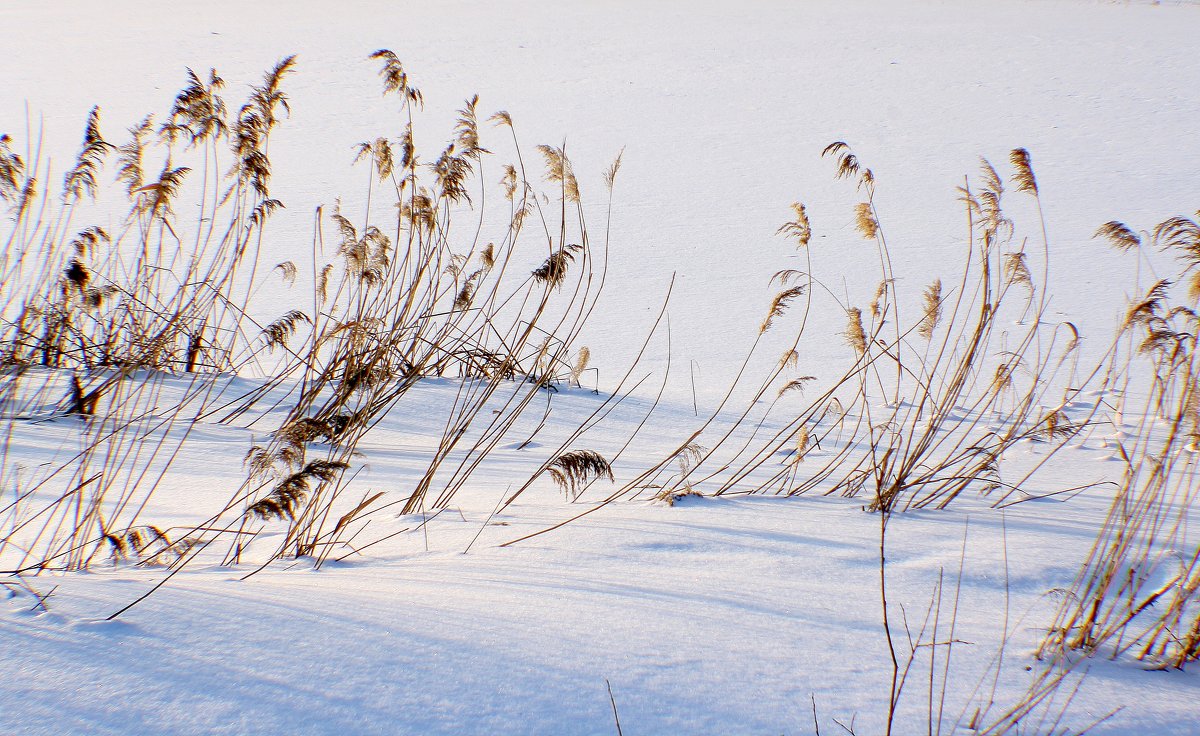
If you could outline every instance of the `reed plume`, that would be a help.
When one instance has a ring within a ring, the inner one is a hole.
[[[603,173],[603,179],[607,188],[611,191],[613,187],[618,172],[621,166],[624,150],[623,148],[618,154],[608,169]]]
[[[381,49],[371,54],[369,58],[381,60],[383,64],[380,71],[380,76],[384,83],[383,94],[396,94],[401,97],[405,104],[421,105],[423,101],[420,91],[410,85],[408,76],[400,60],[395,53],[387,49]]]
[[[0,134],[0,199],[11,200],[21,189],[21,180],[24,175],[25,168],[23,159],[11,149],[12,139],[8,134]]]
[[[293,519],[298,506],[309,494],[312,482],[325,483],[334,479],[349,467],[347,463],[335,461],[315,460],[308,463],[299,471],[289,474],[274,487],[269,494],[247,508],[246,516],[253,515],[264,520],[284,518]]]
[[[846,311],[848,322],[844,335],[848,343],[854,350],[857,355],[861,357],[865,355],[867,350],[867,337],[863,326],[861,309],[854,307],[850,307]]]
[[[1179,277],[1184,277],[1200,268],[1200,224],[1190,219],[1182,217],[1175,217],[1167,220],[1157,226],[1154,231],[1154,240],[1162,250],[1174,250],[1176,258],[1184,265]]]
[[[807,426],[803,426],[799,430],[796,437],[796,441],[795,452],[793,462],[797,463],[802,462],[809,448],[810,438],[809,430]]]
[[[186,70],[188,84],[177,95],[167,120],[160,128],[159,133],[165,140],[172,142],[186,135],[188,148],[193,147],[207,140],[222,137],[228,132],[226,103],[219,93],[224,87],[224,80],[219,77],[215,69],[210,69],[209,79],[206,84],[190,68]],[[142,125],[150,123],[148,118]]]
[[[803,391],[803,388],[810,382],[817,379],[812,375],[796,378],[791,380],[781,387],[778,393],[779,396],[783,396],[784,394],[794,390]]]
[[[85,126],[84,141],[74,166],[64,177],[64,198],[80,199],[85,193],[91,198],[95,197],[97,185],[96,178],[105,157],[114,147],[103,139],[99,129],[99,106],[94,106],[89,113]]]
[[[569,160],[562,149],[540,144],[537,149],[542,154],[546,168],[546,177],[548,181],[561,183],[563,190],[564,196],[568,202],[579,202],[579,193],[578,184]]]
[[[1004,260],[1004,271],[1006,283],[1020,285],[1033,290],[1032,275],[1028,266],[1025,252],[1005,253]]]
[[[777,233],[796,240],[800,247],[808,247],[812,232],[805,206],[801,203],[796,202],[791,205],[795,214],[795,218],[779,227]]]
[[[942,284],[940,278],[936,280],[926,288],[923,294],[923,315],[917,332],[926,340],[930,340],[941,319],[942,307]]]
[[[884,279],[879,283],[871,301],[869,304],[869,310],[875,320],[882,320],[883,316],[881,305],[885,304],[885,299],[890,282],[890,279]]]
[[[801,286],[797,286],[786,289],[775,296],[768,310],[768,314],[760,326],[760,333],[764,333],[769,330],[772,325],[774,320],[784,314],[790,301],[795,298],[804,294],[805,287]]]
[[[534,279],[553,288],[560,288],[565,280],[569,266],[575,260],[575,254],[582,251],[582,246],[575,244],[571,244],[554,251],[543,263],[539,268],[532,272]]]
[[[1038,195],[1038,187],[1031,163],[1030,153],[1024,148],[1018,148],[1010,152],[1010,161],[1015,170],[1013,179],[1017,186],[1018,191],[1024,191],[1029,192],[1036,196]]]
[[[305,313],[299,310],[292,310],[265,327],[262,332],[265,339],[265,344],[268,349],[272,349],[276,347],[286,347],[290,339],[302,323],[311,325],[312,321]]]
[[[878,222],[874,216],[871,204],[867,202],[861,202],[856,205],[855,209],[856,223],[856,227],[865,239],[871,240],[876,238],[878,233]]]
[[[1116,221],[1111,221],[1101,226],[1096,232],[1094,237],[1107,239],[1112,246],[1122,251],[1127,251],[1139,248],[1142,242],[1141,238],[1123,223]]]
[[[576,450],[560,454],[551,461],[546,469],[551,478],[568,497],[576,499],[584,486],[591,478],[606,478],[611,481],[614,477],[610,463],[595,450]]]
[[[590,360],[590,349],[586,346],[582,346],[579,351],[575,362],[571,370],[570,381],[579,386],[581,376],[588,367]]]

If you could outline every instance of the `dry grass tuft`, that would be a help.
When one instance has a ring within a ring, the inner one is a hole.
[[[793,462],[798,463],[802,462],[810,446],[810,434],[807,426],[803,426],[798,431],[796,437],[796,443]]]
[[[567,202],[579,202],[579,193],[578,184],[569,160],[562,149],[546,145],[539,145],[538,150],[542,154],[546,169],[545,177],[548,181],[561,183]],[[613,172],[615,177],[615,168]]]
[[[780,388],[778,395],[781,396],[791,391],[798,391],[803,392],[804,387],[817,378],[810,375],[793,379],[789,381]]]
[[[258,267],[259,248],[271,220],[284,204],[271,196],[270,136],[291,110],[285,86],[296,62],[288,55],[267,72],[241,105],[227,106],[221,76],[191,72],[160,125],[147,115],[118,147],[101,137],[98,108],[88,115],[81,154],[66,179],[64,200],[38,192],[30,163],[15,153],[10,136],[0,136],[0,198],[12,203],[0,284],[0,393],[77,417],[81,453],[50,474],[66,480],[64,488],[0,510],[0,556],[15,569],[82,569],[114,549],[125,560],[141,545],[139,519],[190,433],[172,430],[203,420],[274,428],[245,454],[245,478],[211,519],[153,554],[182,567],[218,540],[228,542],[222,563],[312,554],[318,565],[360,533],[378,509],[382,491],[346,498],[362,439],[420,380],[433,376],[460,378],[463,384],[414,487],[404,488],[401,512],[444,508],[538,397],[549,397],[589,369],[589,350],[574,345],[604,283],[604,258],[594,257],[576,176],[562,148],[542,148],[559,195],[555,204],[527,180],[511,117],[501,112],[491,118],[512,133],[517,164],[504,166],[503,188],[511,213],[496,224],[482,212],[471,229],[452,224],[485,190],[480,171],[486,156],[475,95],[459,108],[450,141],[419,156],[413,116],[424,100],[396,55],[384,48],[370,56],[379,63],[384,95],[401,98],[399,137],[375,137],[358,145],[352,158],[369,166],[362,219],[319,207],[313,233],[311,283],[297,266],[309,253],[286,257],[270,269]],[[300,308],[284,306],[278,318],[258,321],[247,313],[262,278],[278,274],[286,285],[312,289]],[[569,493],[612,470],[600,455],[581,450],[545,461]],[[85,196],[128,206],[119,228],[79,227],[71,222]],[[261,385],[232,400],[219,400],[221,377],[250,367],[268,373]],[[174,373],[192,373],[182,399],[162,394]],[[35,365],[51,378],[27,388],[27,369]],[[105,158],[115,150],[115,185],[102,174]],[[619,155],[604,176],[610,190],[620,164]],[[607,397],[596,411],[607,411],[618,397]],[[321,263],[331,240],[333,262]],[[596,422],[578,427],[571,442]]]
[[[1091,550],[1039,648],[1039,655],[1066,662],[1071,650],[1092,654],[1103,652],[1112,657],[1132,656],[1157,669],[1180,668],[1200,660],[1200,609],[1195,594],[1200,588],[1200,550],[1189,521],[1199,497],[1200,481],[1195,455],[1200,418],[1200,352],[1200,316],[1191,308],[1177,304],[1180,296],[1171,280],[1162,279],[1129,309],[1121,331],[1128,339],[1118,341],[1125,352],[1112,356],[1112,370],[1125,374],[1127,383],[1133,380],[1135,364],[1149,369],[1144,401],[1133,429],[1127,432],[1122,411],[1115,412],[1113,441],[1125,468],[1104,523],[1099,527]],[[1187,218],[1171,218],[1155,228],[1155,240],[1164,248],[1173,248],[1180,271],[1174,282],[1187,284],[1187,300],[1195,299],[1188,276],[1196,266],[1195,248],[1200,230]],[[1126,226],[1111,222],[1100,230],[1123,250],[1135,250],[1140,243]],[[1046,432],[1075,431],[1076,427],[1050,415],[1045,422]]]
[[[99,107],[93,107],[89,113],[85,127],[83,144],[74,166],[65,176],[64,185],[64,198],[80,199],[84,194],[94,199],[97,189],[96,177],[106,156],[114,147],[102,138],[99,128]]]
[[[294,335],[300,325],[311,325],[312,321],[305,313],[299,310],[292,310],[268,325],[262,330],[268,350],[278,347],[286,347],[290,338]]]
[[[0,134],[0,199],[10,201],[20,191],[25,169],[23,159],[11,149],[12,139],[8,134]]]
[[[1028,265],[1026,254],[1023,252],[1005,253],[1003,264],[1006,283],[1010,285],[1020,285],[1032,291],[1033,287],[1032,275]]]
[[[387,49],[381,49],[369,55],[371,59],[377,59],[383,62],[380,74],[384,84],[383,94],[395,94],[401,97],[405,103],[419,106],[424,102],[420,91],[410,85],[408,76],[400,60],[395,53]]]
[[[603,179],[607,188],[611,191],[613,187],[622,162],[624,149],[618,154],[610,166],[603,174]]]
[[[1050,456],[1062,447],[1076,428],[1088,425],[1090,414],[1067,421],[1065,408],[1078,391],[1078,331],[1070,324],[1047,326],[1046,296],[1038,291],[1026,247],[1005,254],[1015,228],[1002,209],[1003,179],[986,160],[981,167],[982,189],[960,188],[970,227],[970,245],[956,289],[946,290],[940,277],[925,287],[917,320],[905,320],[901,309],[907,302],[892,271],[892,253],[873,206],[876,180],[843,142],[834,142],[823,153],[837,160],[836,177],[854,179],[867,198],[855,207],[861,233],[875,238],[879,254],[879,273],[866,324],[863,310],[843,303],[829,287],[811,275],[811,268],[780,270],[770,281],[786,287],[801,281],[810,302],[814,293],[827,295],[847,317],[841,336],[852,347],[856,360],[762,444],[757,437],[761,425],[745,428],[752,437],[733,441],[737,426],[720,437],[735,457],[705,456],[714,495],[749,491],[789,495],[811,492],[872,495],[866,508],[886,514],[907,509],[944,508],[969,489],[985,495],[1003,489],[993,505],[1018,503],[1028,478],[1001,480],[1001,461],[1006,449],[1026,439],[1045,440]],[[782,384],[768,413],[784,395],[806,385],[809,377],[788,381],[784,374],[798,352],[799,336],[751,398],[758,404],[777,379]],[[833,432],[838,446],[820,465],[800,474],[796,462],[775,466],[771,459],[795,455],[797,445],[819,443]],[[806,216],[780,227],[782,236],[810,238]],[[674,461],[666,459],[639,481],[646,487]],[[663,482],[661,494],[669,494],[688,484],[686,476]],[[785,299],[778,299],[760,330],[778,316]],[[1089,374],[1098,381],[1111,381],[1111,375],[1098,370]],[[739,418],[747,422],[753,409],[747,408]],[[1020,184],[1026,175],[1019,165],[1016,178]],[[1011,320],[1020,328],[1000,328]],[[1013,298],[1019,286],[1024,299]]]

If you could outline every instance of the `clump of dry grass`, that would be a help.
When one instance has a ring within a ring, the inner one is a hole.
[[[1194,297],[1176,284],[1186,284],[1200,253],[1200,227],[1185,218],[1171,218],[1154,229],[1153,243],[1177,257],[1181,270],[1174,282],[1159,280],[1129,308],[1121,329],[1125,350],[1112,358],[1112,371],[1125,374],[1125,394],[1146,396],[1135,427],[1115,426],[1112,441],[1125,468],[1104,524],[1040,647],[1040,655],[1058,659],[1071,650],[1120,656],[1131,655],[1156,667],[1179,668],[1200,659],[1200,608],[1194,595],[1200,588],[1200,542],[1188,522],[1197,505],[1200,485],[1195,454],[1200,423],[1200,358],[1195,351],[1200,335],[1200,317],[1185,303]],[[1107,223],[1100,231],[1119,251],[1141,248],[1141,240],[1121,223]],[[1142,390],[1131,391],[1129,383],[1146,374],[1151,379]],[[1113,422],[1123,422],[1123,411]]]
[[[106,139],[98,106],[87,115],[80,152],[64,177],[61,191],[39,190],[38,179],[48,179],[49,164],[36,153],[24,158],[13,153],[9,135],[0,146],[0,197],[15,202],[0,263],[0,390],[17,408],[2,418],[10,426],[50,407],[76,422],[80,452],[65,464],[49,470],[0,513],[10,518],[0,549],[15,570],[84,569],[110,550],[114,559],[165,559],[179,552],[186,534],[171,542],[140,519],[222,371],[234,371],[263,347],[249,338],[260,330],[247,326],[246,301],[256,279],[242,268],[257,259],[258,242],[270,216],[283,205],[268,196],[268,141],[289,103],[280,83],[295,61],[289,56],[253,87],[235,119],[228,117],[221,78],[213,70],[205,80],[189,70],[186,82],[161,125],[149,116],[130,129],[128,141],[119,144]],[[191,380],[167,390],[171,374],[191,374]],[[119,224],[109,228],[86,223],[92,217],[105,217]],[[290,328],[279,323],[267,338],[284,339]],[[0,458],[0,475],[12,472],[7,451]],[[231,156],[234,165],[224,173],[214,163]],[[115,204],[126,211],[111,216],[97,210]],[[106,181],[107,167],[114,167],[113,185]],[[182,197],[195,207],[176,206]]]
[[[1011,247],[1013,225],[1003,212],[1004,180],[985,160],[978,188],[964,187],[961,193],[969,224],[970,248],[953,287],[947,288],[938,274],[917,298],[901,293],[892,265],[891,248],[874,203],[877,179],[845,142],[834,142],[823,153],[835,160],[835,176],[854,181],[867,200],[854,206],[852,215],[860,234],[875,241],[879,257],[878,286],[867,310],[837,301],[846,321],[841,335],[854,362],[803,401],[780,430],[764,440],[748,439],[733,447],[733,438],[769,385],[779,380],[778,403],[812,380],[787,375],[794,370],[815,374],[814,366],[795,366],[796,347],[805,331],[814,285],[832,296],[832,291],[811,276],[811,269],[784,269],[771,278],[785,287],[773,299],[758,334],[784,328],[788,301],[803,296],[808,300],[794,332],[794,343],[733,424],[682,477],[662,481],[673,461],[668,458],[630,483],[625,491],[658,486],[664,494],[702,483],[714,494],[760,492],[790,495],[817,492],[869,497],[868,509],[885,511],[947,506],[967,490],[993,496],[996,506],[1033,494],[1027,489],[1031,476],[1002,477],[1004,451],[1029,438],[1044,442],[1050,456],[1091,420],[1089,410],[1075,412],[1069,405],[1082,380],[1073,371],[1080,337],[1073,325],[1047,326],[1044,277],[1035,276],[1031,251]],[[779,228],[807,257],[812,231],[805,208],[794,205],[795,219]],[[1012,154],[1016,190],[1038,196],[1027,151]],[[773,457],[805,458],[809,447],[820,443],[836,432],[836,452],[824,453],[821,462],[789,463],[773,469]],[[918,319],[907,321],[901,306],[919,299]],[[717,456],[723,446],[731,455]]]
[[[354,224],[337,209],[329,219],[337,231],[341,269],[332,264],[320,269],[313,311],[291,311],[265,330],[266,345],[286,347],[288,357],[276,380],[297,379],[302,390],[279,430],[253,452],[246,480],[223,513],[238,530],[228,545],[227,562],[239,561],[267,522],[286,521],[288,528],[273,555],[313,555],[319,564],[362,529],[380,507],[380,496],[367,496],[349,509],[343,499],[359,442],[381,418],[404,401],[411,388],[425,376],[455,375],[464,381],[416,486],[397,502],[403,514],[443,509],[538,396],[554,393],[561,382],[577,384],[591,357],[586,348],[572,348],[603,283],[603,262],[593,254],[572,163],[561,148],[541,146],[546,180],[559,186],[555,207],[546,207],[520,162],[512,117],[502,111],[489,119],[512,134],[519,162],[505,166],[501,183],[511,214],[489,241],[482,213],[473,239],[464,243],[450,237],[456,208],[484,199],[481,164],[491,153],[484,145],[476,96],[460,108],[452,139],[428,165],[421,163],[412,112],[422,102],[395,55],[385,49],[371,56],[380,63],[386,96],[397,96],[409,121],[398,144],[381,138],[357,147],[356,159],[370,164],[366,219]],[[564,483],[564,492],[573,497],[594,478],[610,476],[591,456],[563,450],[551,456],[541,471]],[[338,468],[300,488],[287,482],[314,462],[313,453]],[[547,255],[539,265],[527,261],[519,241],[540,240]],[[376,208],[401,215],[389,233],[371,223]],[[260,395],[250,395],[229,416],[250,412]],[[605,175],[610,191],[620,158]],[[529,221],[541,226],[529,233]]]
[[[399,99],[404,123],[398,140],[380,136],[355,148],[354,163],[368,166],[365,217],[354,221],[339,208],[318,211],[312,254],[311,305],[286,308],[278,318],[260,324],[248,316],[248,299],[258,281],[258,252],[267,223],[284,205],[271,196],[270,134],[291,111],[284,83],[297,66],[292,55],[279,61],[237,108],[225,103],[225,82],[214,70],[202,76],[191,71],[161,125],[148,115],[120,145],[104,139],[98,108],[88,115],[80,153],[66,178],[58,206],[36,190],[36,174],[6,135],[0,141],[0,199],[14,203],[11,248],[0,256],[0,368],[0,391],[36,406],[52,391],[63,413],[79,417],[84,453],[56,473],[68,476],[66,491],[42,509],[31,509],[48,479],[2,513],[20,516],[0,543],[0,555],[27,541],[14,569],[85,568],[107,547],[120,559],[147,559],[141,512],[166,471],[144,467],[147,456],[168,466],[188,434],[168,440],[169,430],[202,420],[258,422],[279,407],[286,415],[246,456],[246,478],[224,507],[198,527],[152,545],[151,556],[181,567],[217,540],[227,540],[224,562],[239,562],[268,528],[286,527],[255,559],[312,554],[320,564],[379,509],[381,493],[345,500],[361,440],[424,377],[453,375],[463,382],[419,482],[398,501],[406,512],[445,506],[534,401],[589,371],[590,353],[573,346],[604,282],[604,262],[589,239],[577,177],[563,148],[539,147],[558,197],[543,197],[526,174],[511,116],[501,112],[490,119],[513,138],[518,163],[506,166],[503,187],[510,214],[487,242],[483,214],[465,243],[451,219],[483,198],[482,163],[492,153],[484,147],[476,96],[460,107],[450,142],[421,157],[414,118],[424,99],[395,53],[382,49],[369,57],[379,65],[385,98]],[[120,231],[71,225],[104,186],[103,168],[114,156],[117,190],[129,209]],[[602,456],[558,451],[546,466],[572,496],[591,480],[612,475]],[[233,402],[210,403],[217,376],[250,364],[270,371],[262,385]],[[195,375],[180,404],[164,404],[163,388],[172,372]],[[295,258],[279,263],[268,272],[294,286],[306,285]],[[68,373],[38,385],[24,379],[33,365]],[[157,435],[138,428],[151,408],[165,418]],[[319,263],[327,236],[334,244],[334,262]],[[610,194],[621,161],[619,157],[604,175]],[[280,408],[276,388],[293,385]],[[38,212],[54,212],[52,223],[40,223]],[[216,162],[233,160],[224,172]]]

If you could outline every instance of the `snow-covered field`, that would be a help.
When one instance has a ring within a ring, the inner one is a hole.
[[[763,335],[732,401],[721,404],[778,289],[767,285],[775,271],[810,268],[820,281],[794,372],[815,377],[805,400],[836,379],[851,359],[841,302],[866,308],[880,281],[878,250],[855,230],[855,182],[837,180],[824,146],[845,140],[875,176],[874,209],[886,233],[895,287],[913,301],[934,276],[956,284],[970,235],[957,189],[989,159],[1008,180],[1011,148],[1031,152],[1047,232],[1048,280],[1043,281],[1038,204],[1011,185],[1005,203],[1017,245],[1027,239],[1049,329],[1069,320],[1083,335],[1080,364],[1101,359],[1129,301],[1179,269],[1161,253],[1119,254],[1092,235],[1114,218],[1141,229],[1197,209],[1200,8],[1194,4],[1059,0],[976,2],[472,2],[234,3],[8,3],[0,7],[6,50],[0,59],[0,133],[41,144],[58,182],[75,154],[87,110],[99,104],[107,137],[168,108],[188,69],[218,68],[234,100],[284,55],[298,55],[285,86],[292,111],[271,138],[272,194],[286,204],[264,230],[262,264],[294,259],[307,271],[314,209],[341,197],[347,212],[362,212],[366,169],[350,167],[357,143],[403,132],[395,97],[381,98],[375,49],[394,49],[426,100],[418,127],[430,152],[450,135],[463,100],[478,93],[481,118],[507,109],[523,146],[564,146],[577,174],[592,239],[608,238],[608,279],[577,344],[589,346],[601,393],[566,385],[531,404],[442,510],[382,508],[317,571],[308,557],[261,564],[282,529],[268,528],[238,566],[201,556],[180,570],[99,560],[86,572],[25,572],[0,603],[0,733],[540,733],[885,733],[892,672],[880,587],[880,514],[865,512],[869,497],[750,495],[792,456],[778,451],[723,495],[651,500],[676,469],[643,479],[724,406],[697,442],[710,447],[727,427],[734,436],[713,459],[714,489],[740,446],[784,428],[804,402],[790,395],[766,413],[775,389],[736,418],[795,331],[782,325]],[[1014,442],[999,473],[1009,483],[1046,460],[1023,490],[1034,495],[1103,484],[999,509],[972,488],[947,509],[900,512],[888,518],[885,586],[895,650],[915,654],[891,733],[966,733],[1019,702],[1046,664],[1033,655],[1092,546],[1124,467],[1117,446],[1138,429],[1149,374],[1135,369],[1123,405],[1114,393],[1084,390],[1065,409],[1095,423],[1063,442]],[[1011,732],[1126,734],[1200,734],[1200,683],[1195,669],[1154,671],[1129,655],[1078,659],[1054,697]],[[155,426],[156,405],[137,421],[182,443],[140,517],[165,529],[206,525],[247,477],[241,460],[289,408],[263,401],[262,419]],[[408,496],[434,452],[462,384],[448,377],[423,380],[358,443],[349,495],[398,503]],[[80,452],[83,420],[4,396],[6,420],[3,504]],[[544,476],[501,508],[559,446],[588,447],[613,461],[614,483],[601,479],[571,502]],[[312,297],[266,278],[248,306],[267,321]],[[796,465],[795,483],[856,444],[841,422]],[[809,206],[811,264],[777,231],[797,200]],[[511,152],[506,132],[485,125],[483,179],[493,189]],[[1173,506],[1184,529],[1158,557],[1185,563],[1197,548],[1198,510]],[[262,367],[215,384],[230,400],[263,383]],[[1020,307],[998,328],[994,350],[1010,350],[1026,327]],[[629,398],[604,404],[649,337]],[[602,173],[623,149],[608,226]],[[448,457],[450,469],[486,431],[480,420]],[[167,465],[159,456],[121,466],[128,480]],[[176,375],[150,401],[168,405],[190,385]],[[986,424],[999,417],[954,406],[956,420]],[[68,393],[66,376],[33,369],[40,376]],[[106,619],[166,579],[166,584],[113,620]],[[576,443],[571,431],[611,407]],[[95,215],[115,232],[124,210]],[[669,331],[655,321],[668,294]],[[479,416],[506,411],[498,394]]]

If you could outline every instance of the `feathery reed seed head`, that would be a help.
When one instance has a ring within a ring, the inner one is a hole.
[[[940,278],[936,280],[926,288],[923,294],[923,316],[917,332],[926,340],[930,340],[941,318],[942,308],[942,284]]]
[[[865,239],[875,239],[878,233],[878,223],[873,213],[873,208],[869,202],[861,202],[855,206],[856,226]]]
[[[867,339],[862,320],[862,312],[860,308],[852,307],[846,310],[848,321],[847,327],[844,334],[848,343],[855,351],[857,355],[861,357],[866,354],[867,346]]]
[[[1031,163],[1030,153],[1025,148],[1018,148],[1010,152],[1010,161],[1015,170],[1013,179],[1017,186],[1018,191],[1026,191],[1038,196],[1038,187]]]

